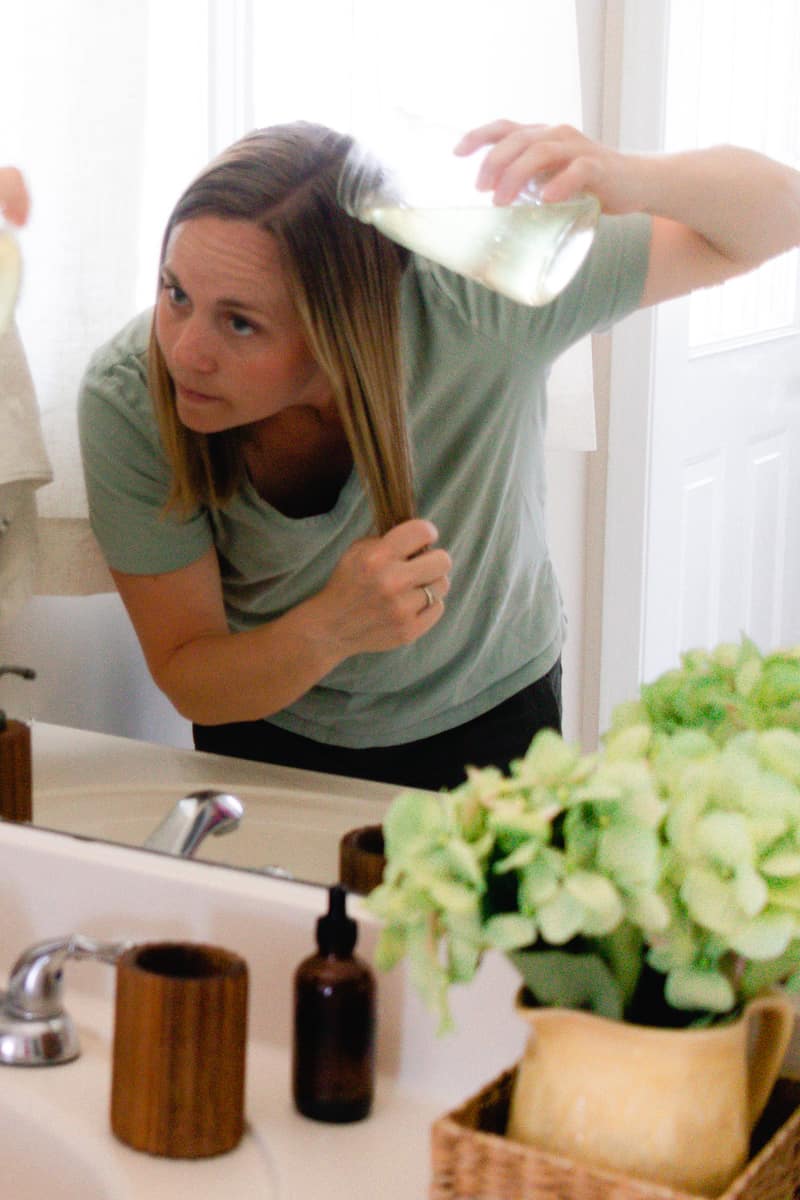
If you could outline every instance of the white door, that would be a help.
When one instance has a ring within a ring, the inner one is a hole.
[[[745,278],[635,316],[613,336],[600,727],[606,727],[614,703],[634,695],[639,683],[678,663],[680,651],[748,635],[764,649],[800,642],[800,303],[796,250]],[[612,6],[622,21],[620,144],[645,149],[673,149],[726,141],[747,144],[785,160],[800,161],[800,7],[792,0],[660,0],[644,5],[634,1]]]

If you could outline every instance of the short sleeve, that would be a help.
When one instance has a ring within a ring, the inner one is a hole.
[[[111,569],[133,574],[163,573],[184,567],[199,559],[214,542],[208,515],[201,508],[185,519],[164,511],[170,484],[170,470],[161,443],[147,385],[145,353],[147,323],[141,318],[93,356],[81,384],[78,412],[80,441],[92,529]]]
[[[583,265],[567,288],[548,305],[532,312],[530,333],[535,335],[537,352],[551,362],[589,333],[605,331],[631,313],[639,306],[644,288],[649,260],[652,220],[644,214],[633,214],[622,217],[601,217],[591,249]]]
[[[622,216],[601,216],[592,246],[583,265],[568,286],[554,300],[543,306],[529,306],[509,299],[473,281],[431,264],[424,264],[424,273],[437,290],[439,297],[457,311],[465,324],[507,347],[510,351],[535,360],[538,364],[551,362],[587,334],[606,329],[635,310],[641,301],[649,261],[652,221],[644,213]]]

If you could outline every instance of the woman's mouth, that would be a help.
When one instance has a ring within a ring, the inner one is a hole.
[[[191,404],[195,404],[214,403],[219,401],[219,397],[194,390],[176,382],[175,385],[176,394],[178,399]]]

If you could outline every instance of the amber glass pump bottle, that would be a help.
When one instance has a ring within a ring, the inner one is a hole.
[[[372,1104],[374,1083],[375,983],[371,968],[353,953],[357,938],[357,923],[346,914],[346,890],[337,885],[329,889],[329,911],[317,921],[317,952],[302,962],[295,973],[294,990],[295,1013],[293,1055],[293,1091],[296,1108],[305,1116],[321,1121],[342,1123],[360,1120],[368,1115]]]

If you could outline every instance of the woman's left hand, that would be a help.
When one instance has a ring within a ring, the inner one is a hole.
[[[477,190],[493,192],[493,201],[499,205],[510,204],[529,183],[536,182],[542,200],[546,202],[562,201],[580,193],[588,192],[596,196],[605,212],[619,214],[637,211],[636,184],[636,156],[628,156],[593,141],[571,126],[525,125],[506,120],[498,120],[467,132],[455,148],[457,155],[468,155],[485,146],[491,147],[482,162],[476,180]]]

